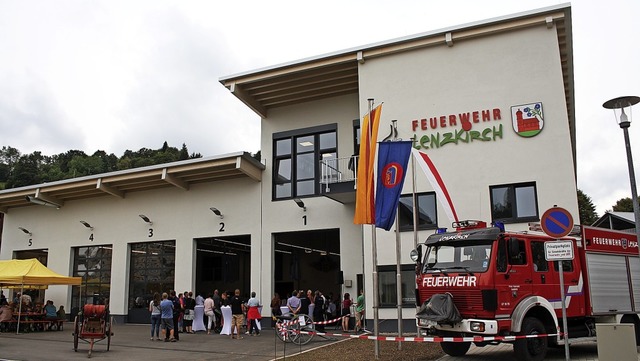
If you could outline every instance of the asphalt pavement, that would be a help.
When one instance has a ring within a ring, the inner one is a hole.
[[[101,360],[157,360],[164,359],[219,360],[268,361],[287,358],[297,353],[328,345],[344,339],[340,336],[324,337],[315,336],[307,345],[300,346],[280,341],[272,329],[263,329],[260,336],[243,335],[243,339],[238,340],[232,339],[228,336],[216,334],[208,335],[204,332],[193,334],[180,334],[180,341],[174,342],[150,341],[150,325],[125,324],[121,325],[114,324],[108,352],[106,347],[110,339],[97,340],[93,348],[92,359]],[[28,361],[87,360],[89,346],[88,340],[79,339],[78,351],[74,351],[74,338],[72,334],[72,323],[66,323],[63,331],[53,331],[22,333],[0,333],[0,361]],[[495,346],[491,345],[481,348],[473,346],[464,357],[443,356],[439,361],[463,361],[467,360],[500,361],[514,360],[513,348],[509,343]],[[597,344],[593,342],[571,345],[571,360],[590,361],[598,360]],[[558,348],[549,350],[546,360],[560,361],[565,359],[564,348]]]
[[[328,340],[315,336],[307,345],[301,346],[283,342],[276,338],[273,329],[264,329],[259,336],[243,335],[242,339],[232,339],[228,336],[216,334],[207,335],[205,331],[194,334],[180,334],[179,342],[150,341],[150,325],[125,324],[121,325],[114,324],[108,352],[107,347],[109,339],[96,340],[91,358],[97,360],[194,360],[225,360],[266,361],[286,357],[306,350],[337,341],[339,339]],[[89,347],[89,342],[79,339],[78,351],[74,351],[73,323],[65,323],[64,329],[60,331],[33,332],[16,334],[15,332],[0,334],[0,360],[40,361],[71,360],[87,360]]]

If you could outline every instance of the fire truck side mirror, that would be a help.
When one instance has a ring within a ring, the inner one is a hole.
[[[419,246],[418,248],[411,251],[410,253],[410,257],[413,262],[419,262],[421,258],[421,249]]]
[[[422,256],[422,250],[420,246],[418,246],[418,248],[411,251],[410,253],[410,257],[415,264],[415,272],[418,276],[422,271],[422,262],[421,264]]]

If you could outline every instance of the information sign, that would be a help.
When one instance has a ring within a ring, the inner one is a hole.
[[[551,241],[545,242],[545,257],[547,261],[551,261],[574,260],[573,241],[566,240],[568,241]]]

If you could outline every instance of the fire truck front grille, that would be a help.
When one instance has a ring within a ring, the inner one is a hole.
[[[478,312],[483,310],[483,305],[482,294],[480,290],[454,290],[450,289],[446,290],[440,290],[429,292],[425,290],[421,290],[420,297],[423,303],[436,293],[449,293],[453,296],[453,300],[460,313],[464,316],[466,314]]]

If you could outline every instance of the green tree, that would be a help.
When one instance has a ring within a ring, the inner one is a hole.
[[[0,185],[1,183],[0,189],[4,188],[4,186],[9,179],[12,173],[15,164],[19,159],[21,155],[18,149],[10,147],[4,146],[0,150]]]
[[[189,159],[189,153],[186,144],[183,143],[180,151],[179,160],[185,160]]]
[[[108,154],[105,151],[99,150],[92,155],[92,157],[96,157],[101,159],[103,164],[103,172],[109,172],[116,171],[117,169],[118,157],[113,154],[114,153]]]
[[[189,154],[186,144],[182,144],[182,149],[172,147],[165,141],[160,149],[141,148],[137,151],[126,150],[120,158],[113,154],[108,154],[100,149],[89,156],[81,150],[72,150],[51,156],[47,156],[38,151],[27,155],[22,155],[18,149],[7,146],[3,146],[0,150],[0,189],[4,189],[55,181],[77,177],[147,166],[168,163],[183,160],[203,157],[200,153]]]
[[[625,198],[619,199],[613,207],[613,211],[620,212],[633,212],[633,204],[631,198],[627,197]]]
[[[599,218],[597,214],[596,210],[591,198],[578,188],[577,192],[579,212],[580,220],[580,224],[585,225],[591,225]]]
[[[105,172],[102,158],[93,156],[89,157],[75,156],[69,163],[69,173],[74,177],[78,177],[90,175],[103,173]]]
[[[41,183],[40,167],[44,159],[40,151],[36,151],[31,154],[21,156],[16,163],[12,173],[7,182],[7,188],[12,188],[31,185]]]

